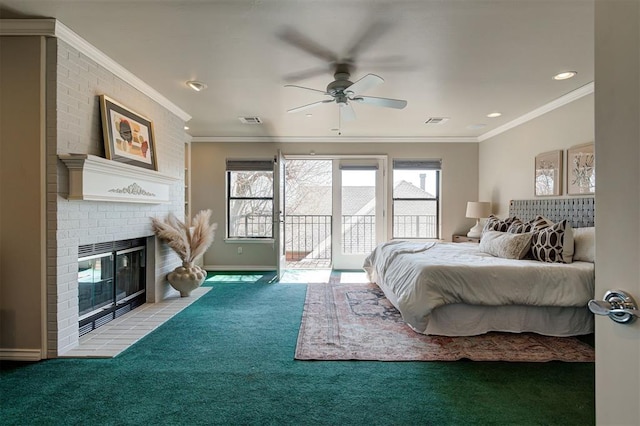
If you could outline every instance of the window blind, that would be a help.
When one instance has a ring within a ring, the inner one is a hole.
[[[273,171],[274,159],[226,159],[226,171]]]
[[[342,170],[378,170],[378,165],[376,164],[372,164],[368,165],[364,164],[359,165],[353,164],[340,164],[339,169]]]
[[[395,159],[393,161],[393,169],[398,170],[441,170],[442,159],[440,159],[407,160]]]

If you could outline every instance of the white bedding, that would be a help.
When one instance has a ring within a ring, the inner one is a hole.
[[[587,262],[576,262],[569,264],[547,263],[531,260],[518,260],[498,258],[478,251],[478,244],[442,243],[413,243],[399,240],[381,244],[365,259],[364,267],[371,281],[378,284],[401,313],[405,321],[418,332],[425,333],[432,310],[444,305],[457,304],[488,306],[521,305],[547,307],[585,307],[594,294],[594,264]]]

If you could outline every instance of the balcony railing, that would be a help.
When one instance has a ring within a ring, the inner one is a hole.
[[[376,240],[375,225],[375,215],[350,215],[348,216],[342,216],[342,252],[345,254],[354,254],[369,253],[374,249]]]
[[[297,261],[303,259],[331,259],[331,237],[332,215],[285,215],[285,248],[288,261]]]
[[[272,215],[267,215],[247,214],[249,215],[244,215],[232,217],[229,232],[229,236],[233,238],[237,237],[242,238],[273,238],[273,219]]]
[[[393,238],[437,238],[438,234],[437,229],[437,219],[436,215],[394,215],[393,220]]]
[[[332,221],[332,215],[285,215],[285,248],[288,261],[297,261],[303,259],[331,259],[332,249],[331,239]],[[374,249],[376,244],[375,223],[375,215],[348,215],[342,217],[341,229],[342,233],[342,248],[344,254],[369,253]],[[393,238],[437,238],[437,220],[436,215],[395,215],[393,219]],[[272,238],[272,215],[247,215],[238,218],[233,222],[233,228],[239,236]]]

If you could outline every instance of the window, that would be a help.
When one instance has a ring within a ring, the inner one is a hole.
[[[227,160],[226,164],[227,182],[227,238],[273,238],[273,213],[274,209],[273,160]]]
[[[393,163],[393,238],[409,239],[414,238],[439,238],[439,195],[441,159],[421,160],[396,160]]]

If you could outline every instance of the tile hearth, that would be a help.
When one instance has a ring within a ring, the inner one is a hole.
[[[111,358],[116,356],[157,328],[212,289],[209,287],[200,287],[193,291],[189,297],[180,297],[177,293],[158,303],[147,303],[135,309],[122,317],[117,318],[85,335],[80,337],[78,346],[62,354],[58,358]]]

